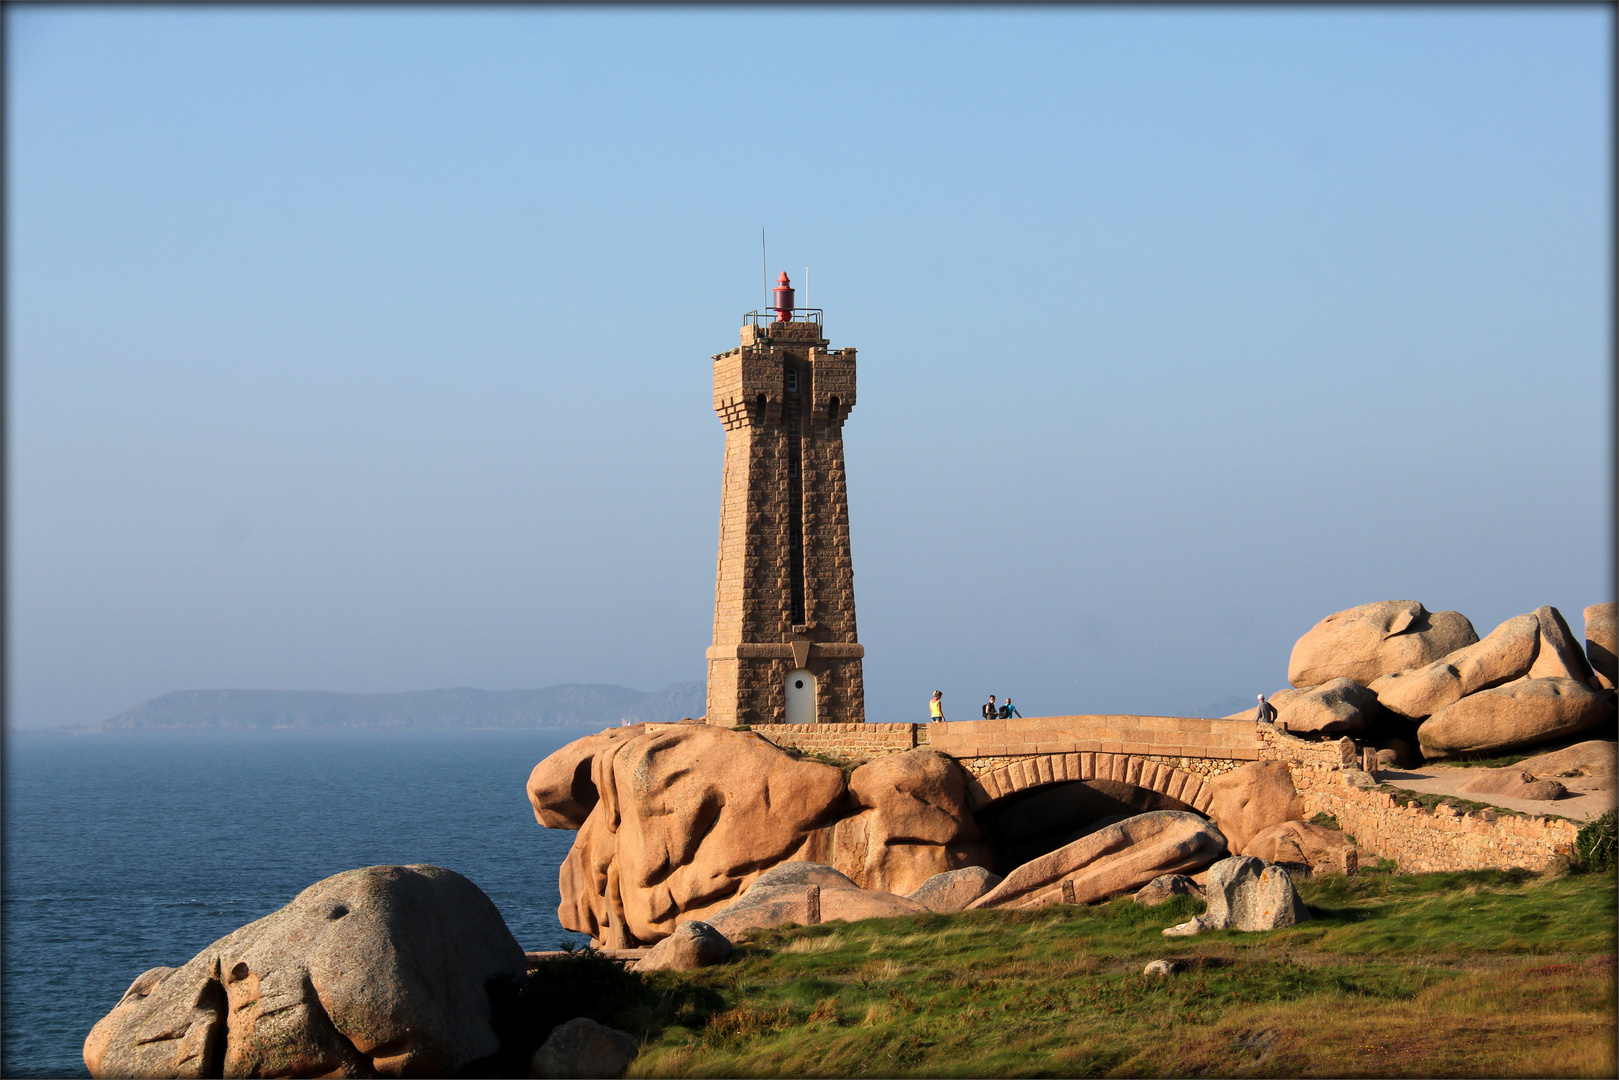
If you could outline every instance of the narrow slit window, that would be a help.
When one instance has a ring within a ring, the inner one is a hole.
[[[786,373],[786,388],[788,393],[799,393],[798,374],[796,367],[788,367]]]
[[[836,395],[829,398],[828,409],[828,423],[833,424],[838,423],[840,404],[840,400]]]

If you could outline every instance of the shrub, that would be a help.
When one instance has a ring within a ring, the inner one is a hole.
[[[1574,857],[1575,867],[1584,872],[1612,872],[1616,865],[1616,854],[1619,850],[1619,836],[1616,832],[1616,818],[1614,809],[1609,811],[1580,828],[1576,838]]]

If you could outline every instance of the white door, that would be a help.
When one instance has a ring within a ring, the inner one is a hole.
[[[802,668],[788,674],[786,681],[786,724],[813,724],[816,720],[816,680],[813,674]]]

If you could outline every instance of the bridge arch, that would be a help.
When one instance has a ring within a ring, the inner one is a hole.
[[[969,806],[975,813],[1020,792],[1066,782],[1101,780],[1118,782],[1159,793],[1191,806],[1201,813],[1207,814],[1213,793],[1198,775],[1162,762],[1135,755],[1096,753],[1032,754],[995,767],[975,778],[969,789]]]

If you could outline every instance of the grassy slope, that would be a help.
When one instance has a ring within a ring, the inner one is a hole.
[[[1522,874],[1472,873],[1316,879],[1300,889],[1317,918],[1296,928],[1264,934],[1212,933],[1189,939],[1164,939],[1159,930],[1202,909],[1184,897],[1150,910],[1123,900],[1096,907],[1057,907],[1029,913],[974,912],[788,929],[768,933],[729,964],[696,972],[652,976],[668,1002],[705,1000],[706,1008],[655,1009],[634,1022],[650,1036],[631,1076],[836,1076],[1305,1075],[1348,1076],[1615,1075],[1615,882],[1607,875],[1546,880]],[[1198,962],[1171,981],[1141,975],[1145,962],[1170,955]]]

